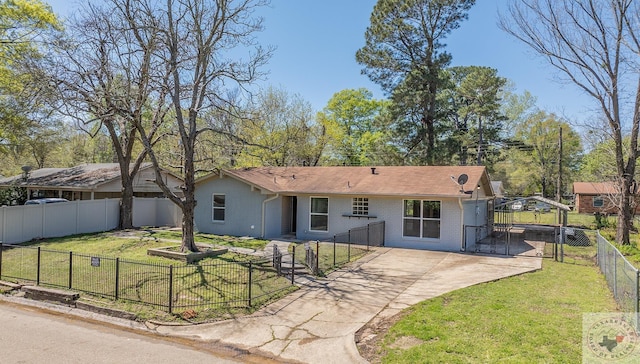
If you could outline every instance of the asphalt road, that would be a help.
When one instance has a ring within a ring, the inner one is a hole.
[[[111,325],[87,321],[30,307],[24,307],[0,301],[0,363],[45,363],[50,364],[65,363],[134,363],[138,364],[149,363],[159,364],[166,363],[238,363],[238,361],[220,356],[206,348],[206,344],[186,340],[164,339],[158,336],[135,333]]]

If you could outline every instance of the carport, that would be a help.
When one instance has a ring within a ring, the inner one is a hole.
[[[503,203],[494,207],[493,218],[489,227],[490,234],[485,238],[475,243],[475,252],[510,255],[527,255],[542,256],[544,253],[544,247],[545,243],[554,243],[557,235],[557,231],[560,227],[567,226],[569,206],[540,196],[531,196]],[[523,201],[528,202],[532,200],[545,203],[557,209],[556,224],[551,225],[519,224],[514,224],[514,211],[513,204],[517,201]]]

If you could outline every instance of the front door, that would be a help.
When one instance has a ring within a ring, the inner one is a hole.
[[[285,196],[283,199],[283,207],[282,232],[284,235],[296,233],[297,219],[297,196]]]

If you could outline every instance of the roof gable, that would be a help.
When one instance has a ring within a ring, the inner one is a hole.
[[[485,167],[477,166],[381,166],[379,167],[261,167],[222,171],[221,174],[240,180],[248,184],[271,193],[374,195],[403,196],[461,197],[470,196],[469,192],[473,192],[477,186],[483,187],[482,191],[488,196],[493,196],[493,194]],[[461,187],[456,181],[461,174],[466,174],[469,180]],[[197,183],[202,183],[214,175],[202,179]]]

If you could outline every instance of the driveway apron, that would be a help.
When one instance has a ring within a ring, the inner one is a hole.
[[[328,278],[308,281],[297,291],[249,316],[214,323],[191,326],[161,326],[156,329],[160,333],[175,336],[188,337],[228,345],[271,356],[284,361],[311,363],[367,363],[359,354],[354,339],[355,333],[370,320],[380,320],[393,315],[403,309],[419,302],[459,288],[531,271],[541,269],[541,258],[527,257],[501,257],[392,248],[379,248],[354,264],[329,274]]]

